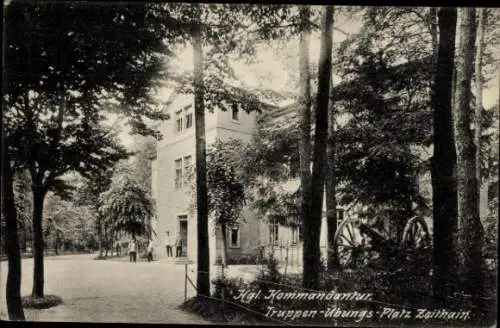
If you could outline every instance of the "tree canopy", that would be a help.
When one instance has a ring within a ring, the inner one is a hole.
[[[149,192],[134,178],[126,174],[116,177],[108,190],[102,193],[99,197],[99,213],[113,231],[121,231],[129,234],[133,236],[139,236],[150,237],[152,233],[150,221],[156,217],[155,208],[155,204]]]

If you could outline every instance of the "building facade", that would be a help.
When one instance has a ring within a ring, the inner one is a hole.
[[[193,207],[194,199],[193,181],[189,179],[189,173],[195,165],[194,99],[192,95],[186,94],[173,94],[169,101],[170,103],[167,109],[170,119],[163,122],[159,128],[163,135],[163,139],[157,144],[156,157],[152,157],[152,193],[156,202],[157,212],[157,218],[153,223],[153,228],[156,234],[156,242],[157,256],[161,258],[166,256],[165,240],[167,231],[174,241],[179,235],[183,241],[182,256],[186,256],[193,260],[197,259],[197,232],[196,213]],[[296,229],[270,224],[259,218],[247,207],[243,212],[244,221],[237,226],[229,228],[227,232],[227,252],[229,261],[237,263],[244,261],[249,261],[260,253],[264,247],[277,247],[286,243],[297,247],[299,234]],[[205,117],[206,137],[207,147],[217,139],[224,140],[232,139],[251,140],[257,121],[257,112],[247,113],[240,110],[236,105],[229,111],[216,110],[212,112],[207,111]],[[221,228],[214,226],[213,219],[209,218],[209,229],[210,263],[215,264],[220,257],[222,248]]]

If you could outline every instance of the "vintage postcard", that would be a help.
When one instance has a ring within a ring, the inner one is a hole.
[[[6,321],[230,325],[387,326],[496,326],[497,280],[500,60],[500,10],[496,8],[411,7],[241,3],[10,1],[4,2],[1,263],[1,319]]]

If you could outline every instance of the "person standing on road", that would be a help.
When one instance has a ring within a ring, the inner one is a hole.
[[[153,260],[153,240],[151,239],[150,238],[149,243],[147,248],[148,256],[148,262],[154,261]]]
[[[169,231],[166,231],[165,243],[167,255],[167,257],[172,257],[172,239],[170,235]]]
[[[178,235],[175,242],[176,250],[176,257],[181,257],[182,255],[182,249],[183,243],[182,239],[180,235]]]
[[[130,262],[136,262],[137,254],[137,243],[134,237],[129,243],[129,248]]]

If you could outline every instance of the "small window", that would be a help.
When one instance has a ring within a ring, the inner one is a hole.
[[[234,226],[236,227],[231,227],[229,230],[229,247],[232,248],[239,248],[240,246],[240,233],[239,226]]]
[[[175,160],[175,188],[178,189],[182,187],[182,159],[179,159]]]
[[[187,129],[191,128],[193,124],[193,114],[191,113],[189,113],[185,115],[186,126],[184,127]]]
[[[190,174],[191,166],[191,157],[190,155],[184,157],[184,173],[183,171],[184,179],[184,185],[188,185],[189,183]]]
[[[235,121],[239,121],[239,109],[237,104],[235,102],[232,106],[232,120]]]
[[[279,240],[279,225],[277,224],[270,224],[269,227],[269,244],[274,245],[278,244]]]
[[[178,112],[174,114],[176,115],[175,122],[175,130],[177,133],[181,132],[183,127],[182,124],[182,119],[181,112]]]
[[[299,240],[299,227],[291,227],[291,245],[297,245]]]

